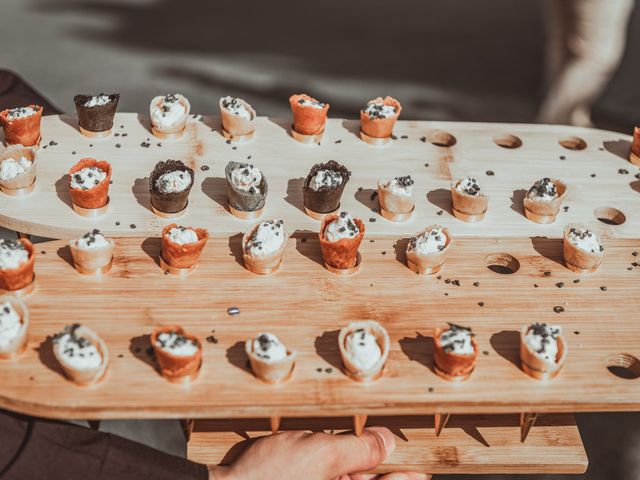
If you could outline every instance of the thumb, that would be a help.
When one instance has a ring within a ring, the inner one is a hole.
[[[362,435],[358,437],[352,434],[336,435],[333,441],[333,465],[334,471],[331,472],[334,477],[371,470],[383,462],[387,457],[395,448],[395,439],[390,430],[384,427],[371,427],[365,429]]]

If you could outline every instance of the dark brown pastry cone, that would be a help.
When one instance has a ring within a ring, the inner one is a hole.
[[[327,102],[322,109],[301,105],[299,100],[304,100],[314,102],[318,101],[306,94],[297,94],[291,96],[289,100],[293,116],[293,129],[298,133],[305,135],[314,135],[323,132],[325,127],[328,111],[330,106]]]
[[[532,201],[527,194],[524,199],[524,211],[527,218],[537,223],[551,223],[555,221],[557,215],[560,210],[567,187],[562,181],[555,179],[551,179],[556,188],[558,196],[557,198],[549,202]]]
[[[377,322],[372,320],[361,321],[353,322],[340,330],[338,338],[339,349],[344,367],[347,374],[355,380],[362,382],[367,382],[375,380],[381,377],[387,360],[390,348],[390,342],[388,334],[385,328]],[[370,369],[363,370],[353,363],[347,351],[346,342],[349,335],[359,329],[363,329],[375,336],[378,345],[381,351],[381,357]]]
[[[352,238],[344,238],[334,242],[329,242],[325,237],[324,233],[327,226],[333,221],[338,218],[338,214],[329,214],[322,219],[319,236],[321,251],[324,261],[328,265],[337,269],[350,269],[356,266],[358,254],[358,250],[365,233],[365,226],[361,219],[355,217],[353,222],[358,226],[359,234]]]
[[[158,162],[149,176],[150,200],[151,204],[156,210],[166,213],[173,213],[180,212],[187,207],[189,194],[194,182],[194,171],[179,160],[167,160]],[[185,190],[178,192],[165,193],[158,190],[157,185],[158,178],[164,174],[169,173],[175,171],[181,171],[188,172],[191,178],[190,184]]]
[[[255,130],[255,124],[256,112],[250,104],[241,99],[237,99],[250,113],[251,118],[249,119],[243,118],[230,112],[228,109],[223,106],[223,98],[221,98],[219,102],[222,128],[232,137],[237,136],[245,136],[253,134]]]
[[[472,355],[462,355],[451,352],[446,352],[441,344],[441,334],[449,329],[436,328],[433,338],[434,342],[434,358],[436,370],[438,374],[449,380],[464,380],[471,374],[475,367],[478,354],[478,346],[473,336],[471,341],[474,351]]]
[[[90,95],[75,95],[74,100],[80,128],[87,131],[96,133],[101,132],[107,132],[112,129],[120,95],[116,93],[108,95],[111,100],[108,104],[91,107],[86,107],[83,105],[93,97]]]
[[[387,95],[383,100],[381,96],[371,101],[377,103],[383,103],[387,105],[393,106],[397,108],[396,114],[391,117],[385,118],[372,118],[362,110],[360,112],[360,129],[367,136],[375,138],[384,138],[391,137],[392,135],[395,124],[400,115],[402,108],[401,104],[395,99]]]
[[[244,212],[254,212],[263,208],[265,204],[268,190],[268,183],[266,177],[263,172],[259,187],[256,193],[252,194],[247,191],[240,190],[234,186],[231,180],[231,174],[234,169],[242,164],[238,162],[230,161],[225,168],[225,174],[227,182],[228,200],[231,207],[236,210]]]
[[[190,268],[198,262],[202,251],[209,237],[208,231],[203,228],[197,228],[187,227],[195,232],[198,238],[198,242],[181,245],[170,241],[168,237],[169,230],[178,226],[175,222],[164,227],[162,231],[162,243],[161,252],[162,258],[170,267],[185,269]]]
[[[640,165],[640,126],[636,126],[634,129],[633,139],[630,152],[630,156],[629,158],[631,162],[635,165]]]
[[[253,350],[253,338],[249,338],[245,344],[245,351],[249,359],[252,370],[256,377],[263,381],[272,384],[277,384],[286,381],[291,375],[295,366],[296,352],[287,349],[287,353],[286,357],[278,361],[274,361],[266,362],[255,354]]]
[[[0,305],[6,302],[10,303],[20,318],[21,324],[18,334],[12,339],[8,343],[7,347],[0,347],[0,359],[10,359],[15,357],[24,351],[28,343],[30,315],[28,308],[25,303],[14,295],[4,295],[0,297]]]
[[[32,104],[26,108],[38,109],[36,113],[27,117],[19,118],[12,120],[8,120],[8,114],[11,109],[6,109],[0,113],[0,123],[4,129],[5,141],[7,145],[12,145],[17,144],[25,146],[34,146],[39,143],[41,135],[41,119],[44,107]]]
[[[411,243],[408,244],[406,254],[408,267],[413,271],[419,274],[433,274],[439,272],[444,263],[452,242],[452,238],[447,228],[436,225],[429,225],[423,232],[431,231],[435,228],[441,228],[447,238],[444,249],[440,251],[427,254],[419,254],[410,249]]]
[[[452,203],[452,207],[455,215],[459,218],[465,221],[479,220],[486,213],[488,206],[488,197],[483,194],[473,195],[469,195],[459,192],[456,188],[460,181],[458,181],[451,186]]]
[[[0,155],[0,164],[5,160],[11,158],[18,160],[22,157],[28,158],[31,162],[31,166],[23,173],[11,179],[4,180],[0,180],[0,185],[3,191],[15,191],[21,189],[26,189],[34,184],[36,177],[36,169],[37,153],[35,149],[30,147],[25,147],[21,145],[13,145],[6,148]]]
[[[185,112],[177,122],[169,126],[165,126],[158,124],[154,124],[153,119],[153,113],[156,108],[161,108],[162,103],[165,96],[161,95],[153,98],[150,105],[150,120],[153,134],[159,137],[176,138],[175,135],[182,133],[185,129],[188,116],[190,112],[190,103],[188,99],[181,95],[177,95],[179,103],[185,108]]]
[[[568,352],[568,347],[562,333],[557,337],[558,345],[558,354],[554,363],[543,360],[534,354],[524,339],[529,330],[529,326],[525,325],[521,330],[520,335],[520,355],[521,365],[525,373],[539,380],[553,379],[558,375],[566,360]]]
[[[314,212],[321,213],[326,213],[333,212],[339,208],[342,195],[346,185],[348,183],[351,173],[345,166],[331,159],[329,162],[317,164],[312,167],[303,184],[303,202],[305,207]],[[319,170],[330,170],[340,172],[342,179],[342,184],[334,188],[326,187],[322,187],[317,191],[310,188],[309,183]]]
[[[110,239],[106,239],[109,245],[99,248],[83,249],[77,247],[75,240],[69,242],[70,251],[75,268],[81,273],[94,273],[100,270],[104,271],[110,267],[113,258],[113,254],[115,247],[115,242]]]
[[[412,196],[407,196],[397,195],[391,192],[384,184],[384,182],[378,181],[378,200],[381,208],[392,214],[407,214],[412,212],[415,207],[415,202]]]
[[[32,283],[34,279],[34,275],[35,253],[33,244],[27,239],[21,238],[16,241],[21,242],[28,253],[28,260],[14,269],[0,269],[0,290],[13,291],[23,289]]]
[[[99,161],[92,158],[83,158],[74,165],[69,171],[69,187],[72,203],[84,209],[94,209],[104,207],[108,202],[108,193],[112,171],[111,166],[107,161]],[[73,174],[85,168],[96,167],[106,173],[106,178],[97,185],[87,190],[77,189],[71,187],[71,178]]]
[[[263,221],[252,226],[243,236],[242,242],[243,256],[243,261],[246,268],[253,273],[262,274],[268,274],[274,272],[279,268],[287,245],[288,233],[285,229],[283,229],[284,241],[281,247],[275,252],[269,255],[253,256],[247,253],[246,247],[247,243],[255,231]]]
[[[80,370],[73,368],[65,363],[61,354],[58,344],[54,343],[53,350],[54,355],[68,378],[75,383],[82,386],[86,386],[94,384],[100,381],[104,376],[109,365],[109,361],[108,348],[102,339],[92,330],[84,326],[79,326],[75,331],[77,336],[83,338],[90,340],[100,354],[102,362],[97,367],[87,370]]]
[[[151,344],[154,351],[160,372],[163,376],[171,381],[177,381],[187,378],[194,378],[199,371],[202,361],[202,346],[199,340],[194,336],[187,334],[182,327],[168,325],[170,326],[161,326],[154,328],[151,337]],[[169,333],[175,332],[195,342],[198,348],[195,354],[190,356],[176,356],[161,348],[157,344],[157,338],[160,333]]]
[[[604,255],[604,251],[595,252],[595,253],[584,250],[571,243],[568,239],[568,234],[571,229],[579,225],[568,224],[564,229],[563,244],[563,256],[565,264],[569,269],[577,273],[594,273],[599,267],[602,262]],[[600,244],[600,239],[597,237]],[[595,235],[595,232],[591,232]]]

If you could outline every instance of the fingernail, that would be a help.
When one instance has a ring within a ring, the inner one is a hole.
[[[396,444],[395,439],[391,431],[386,428],[382,427],[372,427],[367,429],[375,434],[382,440],[387,456],[395,450]]]

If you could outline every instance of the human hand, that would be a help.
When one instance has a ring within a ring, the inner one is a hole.
[[[382,475],[361,474],[357,472],[366,472],[381,464],[395,448],[395,439],[391,431],[383,427],[366,428],[360,437],[350,434],[334,435],[323,433],[313,433],[298,431],[284,432],[276,435],[260,438],[229,466],[210,466],[210,480],[344,480],[430,480],[430,475],[414,473],[393,473]]]

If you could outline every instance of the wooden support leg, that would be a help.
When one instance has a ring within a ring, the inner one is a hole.
[[[16,232],[18,238],[21,239],[30,239],[31,235],[29,234],[24,233],[20,232]]]
[[[195,421],[194,419],[182,419],[180,421],[186,441],[189,442],[194,425]]]
[[[356,436],[360,436],[362,433],[366,424],[367,420],[367,415],[354,415],[354,431]]]
[[[279,416],[272,416],[274,417],[270,417],[270,425],[272,434],[277,434],[280,428],[281,421],[281,417]]]
[[[538,415],[537,413],[521,413],[520,416],[521,440],[521,443],[525,441],[529,433],[531,428],[535,423],[537,419]]]
[[[435,435],[438,437],[441,433],[444,427],[445,427],[449,420],[451,415],[446,413],[444,414],[436,414],[434,415],[434,419]]]
[[[101,423],[101,421],[99,420],[87,420],[88,423],[90,428],[93,430],[99,430]]]

